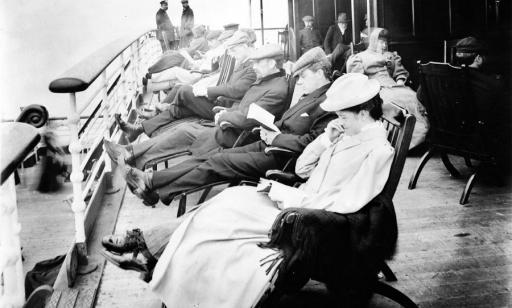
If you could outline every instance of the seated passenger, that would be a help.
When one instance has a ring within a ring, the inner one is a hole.
[[[469,76],[471,91],[470,96],[473,100],[476,111],[477,120],[485,124],[485,128],[487,129],[485,138],[492,153],[497,156],[500,168],[500,172],[510,172],[511,134],[512,130],[511,121],[512,113],[509,94],[505,89],[504,83],[500,75],[485,71],[488,57],[488,47],[482,42],[473,37],[468,37],[458,41],[456,45],[455,62],[459,65],[466,65],[469,70]],[[422,103],[425,102],[425,92],[419,87],[417,97]]]
[[[364,73],[371,79],[375,79],[380,83],[381,87],[380,95],[384,103],[383,110],[385,115],[390,116],[388,104],[394,103],[408,110],[408,112],[416,117],[416,123],[411,142],[410,149],[424,142],[428,127],[428,123],[423,108],[416,97],[416,93],[411,89],[404,85],[409,75],[408,71],[401,65],[401,57],[395,52],[391,52],[387,51],[387,43],[388,31],[381,28],[374,28],[370,35],[369,41],[369,45],[366,51],[351,56],[347,61],[347,72]]]
[[[144,130],[149,135],[159,128],[175,120],[184,118],[194,116],[213,121],[215,113],[211,109],[216,106],[231,107],[231,104],[224,104],[225,101],[231,102],[241,100],[256,79],[256,75],[252,68],[252,64],[248,59],[253,50],[248,47],[248,36],[243,32],[239,32],[234,38],[227,47],[228,53],[235,58],[235,67],[231,77],[227,83],[220,85],[210,86],[206,86],[206,82],[198,82],[192,86],[188,85],[176,86],[159,105],[159,109],[166,109],[156,116],[139,124],[138,128],[120,121],[119,120],[121,129],[128,133],[133,132],[129,137],[131,141],[140,133]],[[222,103],[217,99],[222,96]]]
[[[197,156],[166,169],[148,173],[130,168],[124,173],[128,183],[133,183],[138,191],[147,191],[146,197],[155,192],[164,204],[169,204],[175,194],[200,186],[218,181],[231,179],[236,180],[250,179],[255,180],[265,175],[266,171],[272,169],[281,169],[290,157],[290,153],[267,153],[268,147],[280,147],[299,155],[307,145],[323,132],[328,122],[333,119],[334,115],[321,109],[318,105],[325,100],[325,93],[330,85],[330,63],[321,47],[315,47],[303,55],[294,65],[294,76],[301,76],[297,82],[303,85],[306,93],[297,103],[285,112],[280,120],[274,124],[280,131],[276,132],[260,128],[261,140],[244,146],[227,149],[220,148],[206,154]],[[128,160],[134,159],[128,156]]]
[[[324,210],[342,214],[357,212],[381,192],[387,180],[393,157],[393,150],[386,138],[386,131],[379,120],[382,113],[378,82],[360,74],[348,74],[337,79],[327,93],[327,98],[321,105],[324,110],[336,111],[339,118],[329,123],[325,132],[308,145],[297,161],[296,172],[300,177],[310,177],[299,189],[272,182],[268,194],[259,191],[254,187],[243,186],[228,188],[185,216],[146,233],[142,236],[141,231],[129,233],[127,237],[120,235],[107,236],[102,241],[107,251],[101,251],[107,260],[120,267],[144,273],[150,287],[168,307],[253,307],[270,284],[276,269],[267,271],[261,260],[276,254],[275,250],[258,247],[258,243],[267,241],[267,235],[274,221],[282,209],[293,207]],[[133,257],[134,251],[140,252]]]

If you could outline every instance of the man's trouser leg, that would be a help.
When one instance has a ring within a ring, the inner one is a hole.
[[[272,154],[268,155],[264,153],[265,145],[261,142],[256,142],[243,147],[224,150],[214,154],[210,153],[189,161],[177,165],[172,168],[166,169],[164,173],[153,175],[153,187],[156,188],[161,200],[165,201],[173,193],[185,191],[204,185],[222,180],[255,179],[264,176],[267,170],[280,168],[286,160],[276,155]],[[185,165],[189,170],[187,173],[185,167]]]
[[[148,161],[171,154],[187,150],[194,142],[200,134],[211,127],[205,127],[198,123],[194,122],[181,123],[157,136],[136,144],[132,144],[132,148],[135,159],[135,166],[141,170]]]
[[[167,110],[166,110],[152,118],[141,122],[144,132],[146,135],[151,136],[156,130],[165,125],[177,119],[174,116],[173,111]]]
[[[192,114],[200,117],[206,119],[213,120],[215,114],[213,113],[212,109],[214,106],[213,102],[209,100],[205,97],[198,97],[194,95],[192,86],[184,85],[178,90],[174,104],[179,107],[180,111],[185,114]],[[188,109],[182,111],[182,109]],[[177,116],[181,116],[178,113]]]

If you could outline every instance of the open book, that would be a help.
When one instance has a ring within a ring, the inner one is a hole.
[[[275,125],[274,126],[274,122],[275,116],[270,113],[258,105],[253,103],[252,103],[249,107],[247,115],[247,118],[256,120],[261,126],[268,130],[279,132],[279,128]]]

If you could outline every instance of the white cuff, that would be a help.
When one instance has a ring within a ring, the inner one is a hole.
[[[323,133],[320,137],[320,144],[322,145],[326,148],[330,147],[332,144],[332,143],[329,139],[326,133]]]

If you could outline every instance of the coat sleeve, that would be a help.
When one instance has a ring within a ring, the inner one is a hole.
[[[325,53],[328,54],[332,53],[331,47],[330,45],[332,40],[333,32],[333,26],[330,26],[327,32],[326,36],[324,40],[323,46],[324,46]]]
[[[266,92],[257,102],[253,102],[276,116],[277,119],[281,115],[285,101],[287,90],[282,91],[282,89],[271,89]],[[259,125],[257,121],[252,119],[247,119],[247,115],[249,104],[244,105],[240,104],[237,108],[232,108],[227,111],[221,114],[219,118],[219,122],[226,121],[231,123],[238,128],[243,129],[247,129],[255,127]]]
[[[296,163],[295,172],[299,177],[304,178],[308,178],[311,174],[313,170],[316,166],[322,153],[327,149],[328,145],[325,141],[327,137],[325,133],[320,134],[314,141],[307,145],[303,152],[298,158]]]
[[[222,85],[207,88],[207,95],[209,99],[214,99],[220,96],[224,96],[230,98],[237,99],[241,99],[256,80],[256,75],[253,69],[249,68],[250,69],[245,69],[243,75],[238,78],[231,78],[230,82]]]
[[[364,74],[364,68],[362,58],[358,55],[357,54],[349,57],[349,58],[347,61],[347,73],[360,73]]]
[[[322,209],[343,214],[353,213],[358,211],[380,193],[384,187],[388,178],[393,158],[394,151],[390,146],[386,145],[378,148],[372,151],[365,160],[358,171],[350,181],[341,187],[333,187],[317,194],[312,194],[305,197],[299,207],[315,209]]]
[[[288,149],[293,151],[297,153],[301,153],[308,144],[309,144],[323,132],[328,123],[336,117],[336,115],[329,113],[325,113],[315,120],[310,128],[308,132],[302,135],[292,134],[279,134],[272,142],[272,146],[280,147]]]
[[[394,51],[392,58],[392,60],[394,63],[393,79],[398,80],[400,79],[407,80],[409,76],[409,73],[402,64],[401,61],[401,57],[395,52]]]

